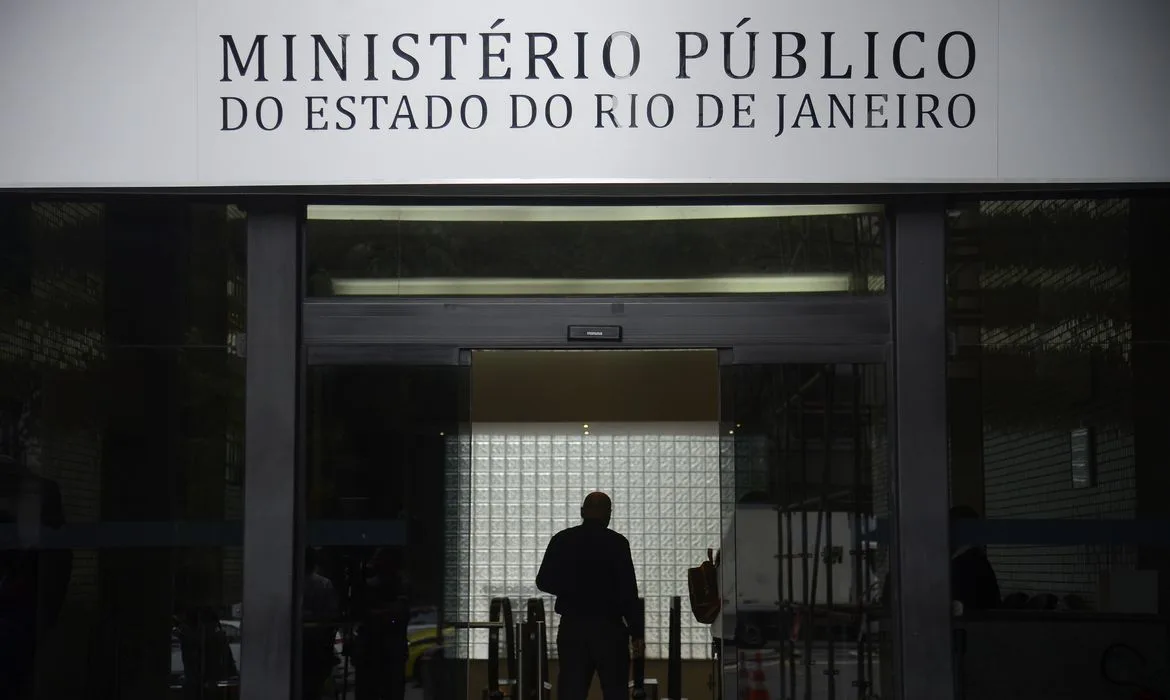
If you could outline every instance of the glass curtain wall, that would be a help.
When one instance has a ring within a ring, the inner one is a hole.
[[[297,662],[306,697],[388,697],[407,689],[433,697],[467,698],[467,630],[460,624],[472,621],[469,598],[456,594],[466,589],[471,540],[469,503],[467,417],[467,368],[459,366],[311,366],[307,375],[306,556],[302,657]]]
[[[245,318],[245,214],[237,207],[162,200],[0,200],[0,698],[219,698],[236,691],[241,648],[243,461],[244,362],[238,344]]]
[[[1170,601],[1170,476],[1166,421],[1170,413],[1170,290],[1167,286],[1169,200],[1165,197],[1026,200],[975,200],[956,203],[948,219],[948,289],[954,346],[949,375],[950,473],[954,544],[951,578],[955,609],[957,684],[964,698],[1025,697],[1047,698],[1158,697],[1170,687],[1168,605]]]
[[[722,698],[754,697],[835,699],[893,697],[891,619],[888,583],[889,469],[886,424],[886,374],[882,365],[842,364],[733,365],[723,368],[721,434],[721,546],[718,563],[724,607],[711,629],[721,664]]]

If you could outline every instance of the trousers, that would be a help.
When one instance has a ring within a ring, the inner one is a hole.
[[[628,700],[629,694],[628,686],[630,667],[629,633],[620,620],[572,616],[561,618],[557,638],[557,645],[559,657],[558,700],[586,700],[595,674],[599,679],[604,700]]]

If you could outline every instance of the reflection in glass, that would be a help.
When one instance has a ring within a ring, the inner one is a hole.
[[[543,600],[553,683],[558,671],[555,602],[535,589],[536,572],[553,532],[577,524],[583,495],[599,489],[614,497],[613,528],[630,540],[640,592],[646,602],[647,676],[666,685],[670,597],[687,597],[687,570],[705,558],[708,547],[725,554],[725,593],[734,604],[714,627],[698,623],[685,608],[680,633],[684,697],[706,696],[713,652],[723,660],[722,697],[736,697],[760,659],[773,697],[801,697],[808,686],[818,698],[851,697],[854,681],[878,693],[889,658],[889,615],[881,595],[885,569],[886,475],[884,374],[878,366],[764,365],[719,368],[716,351],[694,351],[475,351],[468,366],[319,366],[310,369],[308,531],[318,569],[338,593],[336,687],[364,687],[361,638],[379,606],[401,625],[376,645],[384,670],[371,681],[451,698],[480,697],[487,681],[488,634],[465,626],[489,619],[491,599],[505,596],[521,617],[531,597]],[[371,607],[369,582],[384,577],[399,586]],[[819,672],[827,665],[841,674],[831,680]],[[801,551],[821,553],[806,562]]]
[[[985,611],[956,607],[956,660],[959,685],[969,698],[1002,697],[1009,693],[1066,698],[1129,697],[1145,688],[1170,689],[1166,615],[1170,591],[1170,517],[1165,420],[1170,413],[1170,314],[1166,314],[1168,252],[1163,231],[1170,211],[1165,198],[1129,198],[963,202],[951,212],[948,230],[950,319],[957,342],[949,373],[952,503],[968,512],[951,527],[956,551],[984,550],[1002,591],[1000,605]],[[952,590],[959,593],[963,582],[952,578]]]
[[[0,205],[0,613],[0,696],[7,698],[101,698],[220,697],[238,687],[243,563],[240,548],[244,363],[234,350],[244,317],[244,216],[237,208],[137,201],[134,205],[60,202],[6,202]]]
[[[306,499],[308,545],[304,613],[301,671],[306,698],[336,693],[340,697],[401,698],[407,687],[446,697],[464,693],[456,636],[450,624],[467,618],[454,591],[460,586],[458,562],[466,561],[467,531],[454,507],[460,497],[460,473],[450,467],[459,462],[456,454],[466,387],[460,367],[383,367],[313,367],[309,373]]]
[[[881,365],[743,365],[723,368],[721,468],[722,478],[720,584],[725,604],[711,631],[724,671],[721,677],[723,699],[766,691],[772,697],[848,698],[862,693],[891,698],[891,614],[887,582],[888,471],[885,416],[885,374]]]
[[[307,226],[309,295],[491,296],[834,293],[871,294],[884,291],[884,216],[881,207],[858,205],[791,206],[459,207],[383,207],[310,205]]]

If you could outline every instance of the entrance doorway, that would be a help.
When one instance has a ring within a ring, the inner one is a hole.
[[[645,612],[647,693],[650,698],[752,700],[867,698],[885,695],[881,675],[889,670],[880,582],[884,575],[887,475],[886,384],[891,322],[885,271],[885,220],[881,206],[695,206],[310,207],[306,224],[306,300],[302,308],[302,334],[307,362],[302,472],[303,534],[314,587],[335,590],[332,616],[305,610],[306,641],[318,619],[330,620],[319,666],[301,684],[339,698],[390,697],[417,700],[557,700],[556,602],[535,587],[537,569],[552,534],[577,522],[583,497],[598,489],[614,498],[613,527],[629,538]],[[721,615],[701,623],[688,606],[687,571],[705,561],[708,549],[719,555]],[[403,624],[379,627],[378,610]]]
[[[331,627],[334,666],[303,682],[322,685],[329,697],[357,697],[370,683],[406,689],[395,697],[460,700],[523,693],[525,650],[504,631],[492,638],[493,602],[506,598],[517,621],[539,600],[549,661],[538,669],[536,698],[554,698],[558,661],[554,601],[535,588],[535,573],[551,534],[578,522],[580,501],[594,489],[614,497],[614,528],[629,538],[645,608],[647,677],[652,694],[689,698],[856,698],[878,693],[883,662],[880,587],[885,549],[873,524],[885,515],[885,368],[882,362],[787,361],[735,347],[572,350],[432,348],[336,349],[309,354],[304,495],[310,561],[337,591],[337,624]],[[723,611],[713,626],[697,621],[687,604],[687,569],[702,562],[709,548],[719,553]],[[407,616],[395,644],[371,642],[376,610],[392,602]],[[307,610],[305,640],[316,623]],[[682,614],[671,615],[677,597]]]

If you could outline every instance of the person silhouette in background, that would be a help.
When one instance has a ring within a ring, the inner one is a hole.
[[[951,578],[952,600],[962,604],[962,610],[986,610],[1001,607],[1001,594],[997,577],[985,550],[981,547],[972,545],[953,547],[951,566]],[[952,528],[957,520],[971,520],[979,517],[976,511],[968,506],[956,506],[949,511]]]
[[[410,611],[407,584],[401,563],[401,552],[387,548],[380,548],[374,553],[368,565],[370,576],[360,578],[355,594],[360,620],[354,643],[355,695],[357,700],[403,700],[405,693],[405,667],[408,649],[407,629]]]
[[[238,677],[239,671],[224,629],[214,608],[203,606],[193,606],[185,609],[179,628],[180,651],[183,667],[183,699],[188,700],[200,700],[215,697],[218,683]]]
[[[644,654],[642,621],[637,614],[638,587],[628,539],[609,528],[613,504],[606,494],[596,491],[587,496],[581,509],[582,524],[559,532],[550,540],[536,579],[538,590],[556,596],[555,612],[561,616],[556,645],[560,656],[557,700],[586,700],[595,673],[599,677],[604,700],[627,700],[631,637],[635,655]]]
[[[304,627],[302,641],[302,690],[305,700],[318,700],[322,697],[324,686],[337,662],[335,646],[336,627],[339,610],[339,601],[336,590],[331,580],[319,572],[318,553],[315,549],[310,548],[305,551],[304,560],[305,579],[303,585],[303,598],[302,603]]]

